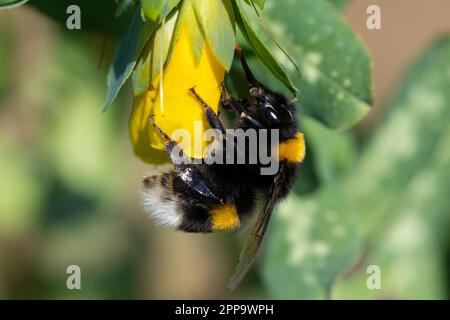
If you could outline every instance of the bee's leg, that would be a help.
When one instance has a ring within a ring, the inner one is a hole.
[[[190,90],[196,97],[205,109],[207,116],[207,118],[211,126],[212,127],[221,131],[223,135],[223,139],[226,141],[228,137],[224,128],[220,120],[214,112],[198,94],[195,90],[195,88],[191,88]],[[245,157],[245,150],[244,150],[235,143],[234,138],[232,138],[233,140],[233,145],[238,155],[244,155]],[[240,108],[239,105],[235,99],[233,98],[234,103],[236,107],[236,108]],[[238,111],[239,113],[242,111]]]
[[[158,132],[166,141],[173,141],[167,133],[166,133],[153,121],[154,115],[150,115],[147,120]]]
[[[225,130],[220,120],[213,110],[199,95],[196,91],[194,87],[193,87],[188,90],[196,97],[196,98],[202,106],[204,108],[208,122],[212,128],[220,130],[223,134],[225,134]]]
[[[238,113],[239,114],[243,111],[242,102],[237,99],[230,94],[226,88],[223,82],[222,82],[220,86],[221,88],[221,99],[220,99],[222,107],[223,107],[227,110],[232,110]]]
[[[208,121],[211,127],[218,130],[223,134],[222,138],[223,140],[222,141],[228,140],[229,137],[226,132],[220,120],[216,114],[214,112],[211,107],[207,105],[207,104],[198,94],[195,89],[196,88],[191,88],[190,90],[192,94],[196,97],[205,110],[207,118]],[[243,154],[243,151],[237,145],[234,140],[234,137],[232,137],[233,143],[234,148],[236,149],[238,154]]]
[[[177,166],[185,166],[185,164],[190,163],[192,159],[185,155],[182,149],[178,147],[175,154],[173,151],[178,145],[176,141],[172,140],[170,136],[161,129],[153,120],[153,115],[148,116],[148,122],[155,128],[165,141],[164,140],[165,149],[170,158],[171,162]]]
[[[164,142],[166,151],[170,158],[172,163],[175,165],[177,174],[186,185],[199,194],[223,204],[223,199],[212,191],[209,187],[207,181],[203,178],[202,174],[197,171],[194,167],[189,165],[192,164],[193,160],[187,156],[174,140],[172,140],[152,119],[151,115],[148,120],[166,141]],[[177,148],[174,153],[175,146]]]
[[[258,86],[259,83],[255,78],[248,65],[244,55],[243,53],[243,49],[237,44],[236,43],[235,49],[240,59],[241,65],[243,69],[249,88],[253,87]]]

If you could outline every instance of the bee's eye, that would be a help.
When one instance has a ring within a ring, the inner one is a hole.
[[[264,101],[259,105],[261,105],[262,111],[266,120],[270,123],[275,124],[279,124],[280,122],[278,113],[275,109],[269,102],[265,101]]]

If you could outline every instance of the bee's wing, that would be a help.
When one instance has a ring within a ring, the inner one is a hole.
[[[235,271],[228,284],[228,288],[232,291],[238,286],[254,262],[262,242],[269,223],[276,200],[275,195],[278,194],[279,182],[279,172],[275,177],[273,185],[271,187],[266,199],[267,199],[264,205],[263,210],[259,216],[254,227],[241,252],[238,265],[236,267]]]
[[[198,172],[189,167],[181,168],[176,171],[178,175],[191,189],[204,196],[212,199],[220,201],[220,197],[213,193],[207,184],[207,183],[203,176]]]

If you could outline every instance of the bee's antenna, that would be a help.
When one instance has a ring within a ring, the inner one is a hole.
[[[254,87],[258,85],[258,82],[251,71],[247,63],[243,53],[243,49],[236,43],[235,45],[235,49],[238,54],[240,58],[240,61],[244,71],[249,87]]]
[[[263,18],[258,10],[255,5],[253,0],[250,0],[251,4],[254,10],[261,25],[266,33],[269,37],[274,43],[283,53],[288,59],[294,67],[301,78],[302,75],[300,69],[294,60],[290,56],[286,50],[283,47],[275,38],[271,31],[269,30],[264,21]]]

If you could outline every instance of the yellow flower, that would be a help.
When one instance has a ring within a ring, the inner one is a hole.
[[[200,134],[209,127],[205,118],[203,108],[189,90],[193,86],[198,93],[217,114],[221,91],[220,87],[225,75],[225,71],[214,55],[206,40],[199,61],[196,62],[189,35],[188,27],[184,22],[180,29],[178,37],[174,45],[171,57],[163,72],[163,96],[160,95],[161,76],[156,77],[148,91],[135,97],[133,109],[130,119],[130,135],[135,154],[144,161],[150,163],[160,163],[166,161],[167,157],[164,150],[164,142],[160,135],[148,122],[148,115],[154,115],[153,121],[165,132],[170,136],[174,130],[181,128],[188,130],[191,135],[191,144],[183,144],[183,150],[189,157],[202,158],[203,154],[194,149],[194,140],[202,137],[194,137],[194,125],[195,121],[201,121],[203,130]],[[207,146],[204,141],[203,147]]]

